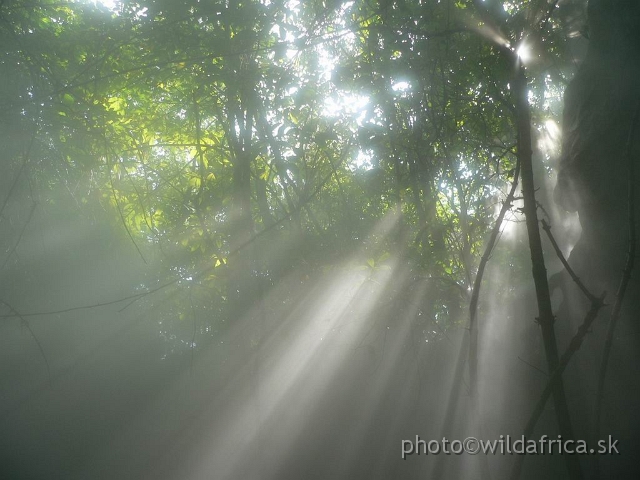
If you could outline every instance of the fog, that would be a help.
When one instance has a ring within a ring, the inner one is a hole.
[[[467,312],[461,309],[453,321],[442,324],[428,311],[434,281],[413,277],[400,253],[371,268],[357,250],[324,272],[310,274],[294,269],[266,289],[243,315],[224,327],[215,322],[215,298],[203,297],[197,278],[185,277],[157,291],[131,299],[131,295],[158,287],[150,279],[160,258],[148,251],[149,263],[145,265],[123,232],[98,215],[89,223],[81,216],[54,221],[42,215],[30,226],[20,244],[20,262],[11,262],[2,275],[3,302],[11,298],[1,325],[1,464],[7,478],[183,478],[187,479],[402,478],[478,478],[478,472],[487,468],[492,478],[506,478],[514,455],[402,455],[403,441],[476,438],[485,440],[518,439],[546,381],[532,285],[513,280],[518,271],[489,267],[480,305],[479,391],[477,404],[472,401],[466,370]],[[595,370],[605,325],[598,321],[564,375],[577,438],[590,439],[589,416],[595,390]],[[602,432],[620,441],[621,454],[600,459],[611,478],[628,478],[636,468],[630,448],[638,442],[634,397],[608,394]],[[638,378],[628,366],[637,360],[637,329],[622,321],[616,339],[609,386],[612,392],[638,389]],[[561,455],[527,455],[522,478],[566,478]],[[518,258],[527,256],[524,225],[516,221],[503,236],[493,255],[513,258],[514,269],[526,268]],[[557,321],[562,351],[582,319],[575,316]],[[535,432],[557,438],[554,411],[548,404]],[[396,221],[393,216],[381,219],[375,235],[392,235]],[[189,303],[189,316],[177,320],[171,305],[181,298]],[[558,234],[575,243],[575,215]],[[279,261],[292,245],[272,244],[269,256]],[[556,291],[553,297],[558,309],[563,300]]]
[[[591,29],[586,29],[586,2],[427,2],[169,1],[0,2],[0,165],[0,479],[107,480],[351,480],[426,479],[443,480],[640,478],[640,413],[640,335],[637,254],[640,196],[634,174],[640,157],[638,10],[634,2],[590,1]],[[542,222],[543,265],[535,259],[532,227]],[[561,439],[584,444],[576,454],[560,454]],[[524,192],[516,184],[519,175],[535,185]],[[473,286],[487,260],[479,290]],[[545,316],[543,305],[550,297],[552,312]],[[494,225],[505,207],[504,222]]]

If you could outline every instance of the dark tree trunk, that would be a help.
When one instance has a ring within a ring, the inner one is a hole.
[[[637,0],[591,0],[589,7],[589,48],[586,59],[566,91],[563,124],[563,150],[555,195],[558,202],[568,210],[578,211],[583,235],[571,254],[571,265],[596,294],[604,290],[613,294],[625,263],[628,238],[627,202],[628,178],[625,152],[629,130],[640,93],[640,7]],[[632,147],[632,155],[638,160],[638,135]]]
[[[520,161],[524,208],[531,257],[533,277],[539,314],[537,320],[540,325],[549,375],[553,373],[559,365],[559,356],[555,328],[555,318],[553,312],[538,221],[532,158],[531,120],[527,95],[527,81],[524,70],[521,66],[514,82],[514,89],[516,100],[518,142],[518,157]],[[574,440],[573,429],[562,376],[558,376],[552,387],[552,397],[559,429],[561,436],[566,440]],[[583,478],[580,463],[577,456],[567,455],[565,459],[570,479],[575,480]]]
[[[251,166],[254,159],[253,139],[252,134],[254,126],[254,110],[251,105],[247,92],[242,89],[233,87],[230,91],[230,96],[228,108],[230,121],[229,138],[233,169],[232,184],[232,202],[230,214],[230,276],[228,286],[228,290],[232,321],[242,316],[252,301],[251,281],[253,266],[253,260],[251,243],[254,233],[254,225],[251,208]]]
[[[251,156],[250,149],[241,142],[234,155],[233,168],[233,189],[231,223],[231,255],[230,259],[231,277],[229,284],[231,308],[233,316],[241,316],[250,304],[252,299],[251,285],[252,259],[252,248],[250,243],[254,232],[254,226],[251,211]]]
[[[578,212],[582,231],[581,237],[570,254],[569,263],[594,295],[607,291],[606,303],[614,305],[624,269],[628,267],[630,227],[636,229],[639,224],[638,187],[630,198],[630,187],[638,184],[638,174],[630,175],[630,171],[638,172],[640,160],[640,133],[633,120],[640,101],[640,3],[636,0],[591,0],[589,4],[589,46],[586,58],[566,91],[563,124],[563,141],[558,182],[555,192],[556,201],[567,210]],[[611,316],[611,308],[604,310],[597,328],[599,335],[594,336],[590,355],[580,355],[577,360],[585,377],[581,393],[575,396],[587,399],[583,413],[592,423],[593,441],[609,434],[626,444],[629,452],[637,450],[639,439],[637,432],[640,419],[632,406],[638,403],[640,384],[636,373],[640,335],[637,319],[640,306],[640,284],[635,268],[622,302],[622,314],[614,336],[615,321],[610,325],[607,344],[613,343],[616,369],[609,365],[609,386],[603,381],[601,362],[606,366],[609,352],[601,350],[606,328],[601,325]],[[560,315],[568,319],[581,317],[585,306],[575,299],[580,295],[567,278],[563,285],[564,300]],[[623,455],[609,464],[618,478],[631,478],[639,473],[633,459],[625,460]],[[603,425],[599,431],[599,412],[592,415],[588,404],[595,401],[602,407]],[[603,460],[593,457],[595,478],[599,476],[598,464]]]

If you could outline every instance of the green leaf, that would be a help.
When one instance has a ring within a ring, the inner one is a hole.
[[[62,101],[63,105],[70,106],[75,104],[75,99],[71,94],[67,93],[65,93],[62,98]]]

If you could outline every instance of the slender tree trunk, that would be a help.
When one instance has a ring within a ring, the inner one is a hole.
[[[520,66],[514,82],[514,90],[516,98],[517,132],[518,155],[521,167],[521,177],[523,193],[524,211],[529,242],[532,265],[532,273],[535,286],[538,309],[538,316],[537,320],[540,325],[547,364],[548,372],[554,372],[559,364],[559,357],[554,325],[555,319],[553,313],[537,214],[532,158],[531,122],[527,91],[527,80],[523,66]],[[574,436],[570,415],[562,378],[560,375],[552,387],[552,394],[559,430],[563,440],[572,440]],[[581,468],[578,457],[574,455],[564,455],[570,479],[574,480],[583,478]]]
[[[469,311],[470,312],[469,327],[470,340],[469,349],[469,382],[472,395],[477,395],[478,385],[478,347],[479,333],[477,316],[481,288],[485,270],[498,238],[506,213],[511,209],[517,188],[520,171],[520,162],[518,159],[515,169],[514,178],[510,190],[500,211],[486,245],[485,250],[481,258],[474,281]]]
[[[241,315],[249,305],[251,298],[251,254],[252,246],[250,242],[253,231],[253,222],[250,215],[250,203],[247,201],[250,197],[249,183],[245,178],[246,159],[243,159],[236,168],[234,179],[234,213],[232,241],[234,254],[231,260],[232,275],[231,288],[231,299],[234,315]]]
[[[230,219],[230,244],[232,254],[230,260],[230,276],[228,289],[231,315],[231,321],[235,320],[243,314],[250,305],[252,260],[250,241],[254,233],[254,227],[251,209],[251,166],[253,159],[252,135],[254,120],[254,113],[242,88],[237,89],[230,87],[229,112],[230,123],[229,130],[229,139],[232,152],[232,205]]]

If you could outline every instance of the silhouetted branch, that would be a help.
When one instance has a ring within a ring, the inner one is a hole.
[[[592,304],[584,319],[582,324],[570,342],[569,346],[560,359],[558,365],[551,375],[525,427],[523,434],[525,438],[531,436],[548,400],[552,394],[556,385],[561,379],[563,373],[572,357],[580,348],[583,341],[598,313],[604,304],[604,293],[600,298],[594,297]],[[526,454],[517,455],[510,474],[510,480],[517,480],[520,476],[522,467]]]
[[[522,357],[519,356],[516,358],[526,365],[542,374],[546,377],[548,377],[548,373],[540,368],[536,366],[522,358]]]
[[[469,357],[469,366],[470,384],[472,395],[476,395],[477,385],[478,341],[477,312],[480,291],[485,269],[497,241],[506,213],[511,209],[518,183],[520,172],[520,159],[518,158],[516,162],[513,181],[509,192],[502,206],[491,233],[484,252],[479,263],[478,270],[474,281],[470,305],[470,315],[469,330],[470,334]]]
[[[564,256],[555,239],[551,231],[551,227],[543,218],[541,221],[543,228],[547,235],[558,257],[572,279],[592,304],[598,300],[586,287],[580,279],[575,273]]]
[[[3,263],[0,269],[1,271],[5,267],[12,255],[15,251],[20,243],[26,229],[30,222],[36,207],[38,203],[32,202],[32,206],[27,219],[22,228],[17,240],[14,245],[11,249],[7,254]]]
[[[35,334],[32,329],[28,321],[16,310],[9,304],[5,300],[0,299],[0,303],[4,304],[13,314],[19,318],[21,322],[27,329],[34,340],[37,346],[46,365],[50,385],[52,383],[52,377],[49,363],[42,346],[40,342]]]
[[[560,359],[558,366],[551,375],[526,425],[523,433],[525,437],[532,435],[535,426],[544,410],[545,405],[552,393],[556,382],[560,379],[563,372],[574,354],[578,351],[582,344],[583,340],[596,318],[599,311],[604,305],[605,292],[599,297],[594,296],[585,286],[568,263],[551,232],[551,226],[542,218],[542,225],[558,257],[569,274],[578,287],[591,302],[591,306],[585,317],[584,321],[570,342],[569,346]],[[511,480],[516,480],[519,478],[524,460],[524,455],[519,455],[516,459],[511,471]]]
[[[23,160],[19,169],[10,188],[8,193],[3,202],[2,207],[0,207],[0,217],[1,217],[16,186],[19,178],[25,168],[30,156],[30,152],[34,142],[35,138],[35,134],[33,134],[30,141],[29,145],[25,153],[24,152]]]
[[[115,187],[113,181],[113,177],[111,163],[109,160],[109,156],[108,152],[105,156],[107,162],[107,166],[109,175],[109,180],[112,193],[116,206],[118,212],[123,226],[129,238],[133,244],[135,248],[143,262],[143,263],[148,264],[145,258],[135,240],[128,226],[127,226],[122,207],[118,198]],[[106,145],[106,146],[108,150],[108,145]],[[106,137],[105,142],[106,144]]]
[[[183,277],[178,277],[174,279],[149,290],[109,301],[51,311],[27,313],[20,315],[16,312],[6,315],[0,315],[0,318],[27,317],[41,316],[62,314],[80,310],[85,310],[107,306],[129,301],[130,303],[120,310],[120,312],[140,299],[171,286],[183,280]],[[258,232],[242,244],[228,252],[229,256],[236,254],[270,231],[282,225],[296,213],[297,213],[321,191],[333,175],[333,171],[326,176],[322,180],[314,190],[308,196],[298,203],[295,209],[285,215],[277,221]],[[211,266],[192,276],[195,278],[205,275],[215,268],[215,266]],[[338,164],[345,160],[341,157]]]

